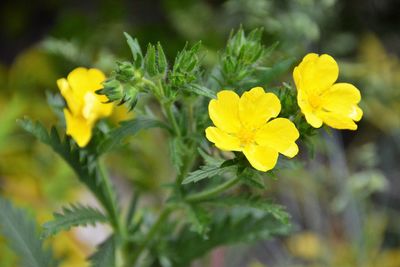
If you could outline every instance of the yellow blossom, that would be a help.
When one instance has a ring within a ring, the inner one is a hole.
[[[112,112],[113,106],[112,104],[105,104],[108,100],[106,96],[96,94],[95,91],[102,88],[102,83],[105,79],[105,75],[99,70],[94,68],[90,69],[79,67],[70,72],[67,78],[62,78],[57,80],[57,84],[60,90],[62,95],[66,101],[68,108],[64,108],[64,113],[67,127],[66,132],[69,135],[75,140],[80,147],[85,147],[92,137],[92,129],[98,119],[109,116]]]
[[[315,128],[319,128],[324,123],[333,128],[340,129],[345,129],[356,130],[357,126],[354,121],[359,121],[363,113],[357,104],[361,101],[360,91],[353,85],[348,83],[335,83],[339,74],[339,69],[337,63],[331,56],[324,54],[320,56],[314,53],[310,53],[304,57],[301,63],[293,70],[293,77],[298,91],[297,96],[298,104],[308,123]]]
[[[250,163],[256,169],[262,171],[267,171],[273,168],[276,164],[278,157],[278,152],[288,157],[294,157],[298,152],[298,147],[295,142],[299,137],[299,133],[295,126],[290,120],[283,118],[271,119],[278,116],[281,109],[281,105],[277,96],[271,93],[265,93],[264,89],[260,87],[256,87],[239,97],[234,91],[224,90],[219,92],[216,99],[211,100],[208,107],[210,117],[215,126],[206,128],[206,135],[207,139],[215,144],[215,146],[224,151],[242,151]]]

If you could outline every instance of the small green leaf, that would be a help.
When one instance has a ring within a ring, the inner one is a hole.
[[[204,179],[213,177],[219,175],[221,175],[228,171],[232,171],[237,167],[235,166],[228,166],[224,167],[218,166],[206,165],[201,167],[197,170],[192,172],[183,180],[182,184],[187,184],[193,182],[197,182]]]
[[[243,169],[239,174],[243,182],[248,185],[254,187],[261,189],[265,189],[265,185],[264,178],[259,172],[251,168],[248,167]]]
[[[96,252],[89,257],[90,265],[92,267],[115,267],[116,265],[116,261],[115,248],[116,246],[115,241],[113,236],[111,236],[108,238],[102,243],[98,246]]]
[[[200,96],[204,96],[211,99],[215,99],[216,97],[216,96],[215,92],[206,87],[202,86],[198,84],[188,84],[186,87],[186,89],[190,92],[195,93],[195,94]]]
[[[107,217],[97,209],[91,207],[87,207],[80,204],[75,205],[71,205],[71,207],[63,207],[62,209],[63,213],[54,213],[54,220],[45,223],[43,226],[44,232],[43,230],[42,237],[45,238],[54,235],[61,231],[69,230],[71,227],[80,226],[94,225],[99,222],[103,223],[107,221]]]
[[[150,118],[140,117],[130,120],[121,122],[121,126],[111,131],[108,136],[104,141],[99,144],[98,148],[99,154],[104,153],[111,150],[122,142],[125,137],[132,135],[134,135],[138,132],[143,129],[156,128],[154,127],[170,129],[165,123],[158,120]]]
[[[186,209],[187,217],[192,226],[191,229],[192,231],[196,232],[201,235],[206,239],[207,237],[207,233],[209,230],[208,225],[211,221],[210,215],[209,215],[207,211],[198,205],[188,205]]]
[[[150,76],[154,76],[158,74],[158,71],[156,65],[156,51],[154,46],[150,44],[149,43],[147,50],[147,52],[145,58],[145,68],[147,72]]]
[[[132,55],[136,66],[138,67],[141,66],[143,59],[143,57],[141,49],[137,39],[133,39],[128,33],[124,32],[124,34],[127,40],[127,42],[131,50]]]
[[[30,219],[23,210],[14,208],[10,202],[0,197],[0,232],[6,239],[8,243],[18,256],[20,266],[27,267],[54,267],[58,265],[56,261],[53,258],[51,251],[43,248],[42,242],[36,232],[36,226],[33,220]]]
[[[166,74],[168,67],[168,63],[164,52],[162,47],[160,43],[158,41],[157,45],[158,67],[158,72],[163,74],[164,75]]]
[[[286,211],[284,207],[280,205],[271,203],[267,200],[257,196],[240,196],[225,196],[221,198],[210,199],[209,202],[203,202],[208,203],[215,206],[241,207],[249,209],[261,210],[273,216],[277,220],[284,224],[289,224],[290,215]]]

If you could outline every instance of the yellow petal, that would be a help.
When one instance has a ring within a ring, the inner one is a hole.
[[[285,151],[281,152],[284,155],[290,158],[291,158],[298,154],[299,150],[298,146],[297,144],[293,142]]]
[[[82,67],[78,67],[69,73],[67,79],[69,84],[72,89],[77,95],[84,96],[88,91],[93,92],[97,90],[103,88],[102,83],[105,79],[105,75],[101,71],[97,69],[87,69]]]
[[[293,76],[295,81],[296,86],[298,90],[304,90],[310,94],[319,94],[330,88],[337,79],[338,78],[339,70],[338,66],[335,60],[330,56],[326,54],[319,56],[313,53],[307,55],[303,60],[294,70]]]
[[[314,53],[309,53],[304,57],[299,65],[294,68],[293,74],[293,78],[296,86],[299,90],[302,79],[302,75],[300,74],[304,72],[304,67],[308,65],[308,62],[317,60],[319,56],[318,54]]]
[[[348,116],[353,120],[356,121],[362,120],[361,119],[363,115],[363,113],[362,109],[357,106],[353,106],[352,109],[352,110]]]
[[[70,113],[68,109],[64,109],[64,113],[66,122],[66,133],[72,137],[80,147],[83,147],[87,145],[91,138],[92,134],[92,129],[94,124],[89,122],[82,117],[80,116],[74,116]]]
[[[260,171],[266,172],[267,171],[273,169],[276,164],[278,157],[278,152],[275,150],[271,148],[264,146],[255,145],[251,145],[244,148],[243,152],[246,157],[252,166],[256,169]]]
[[[361,101],[361,96],[359,91],[356,87],[351,84],[347,83],[337,83],[332,86],[328,91],[323,94],[322,99],[322,108],[328,111],[331,111],[335,113],[339,113],[344,115],[354,120],[359,121],[362,116],[362,110],[356,105]]]
[[[57,80],[57,84],[61,93],[61,94],[64,98],[69,108],[74,115],[79,115],[80,111],[83,106],[83,99],[81,99],[77,98],[72,90],[69,85],[67,80],[64,78],[62,78]]]
[[[216,127],[208,127],[205,132],[206,132],[206,138],[210,141],[215,144],[216,147],[222,150],[229,151],[241,151],[239,139],[223,131]]]
[[[90,90],[94,91],[93,92],[99,89],[103,88],[102,83],[103,82],[104,82],[106,78],[103,72],[98,69],[92,68],[88,70],[88,79],[90,82]]]
[[[224,131],[228,133],[234,133],[238,132],[241,126],[239,119],[238,113],[239,105],[239,96],[235,92],[227,90],[222,90],[217,95],[217,99],[211,100],[208,107],[209,115],[215,126]]]
[[[260,87],[255,87],[249,91],[244,93],[241,97],[239,101],[239,115],[241,123],[244,127],[252,129],[256,129],[260,127],[264,124],[271,118],[276,117],[279,113],[281,109],[281,105],[279,100],[277,96],[271,93],[265,93],[264,89]]]
[[[87,92],[84,97],[84,103],[85,101],[84,107],[82,111],[82,114],[84,118],[92,122],[93,122],[100,118],[109,116],[111,114],[113,106],[111,103],[106,104],[101,102],[98,98],[96,94],[92,92]]]
[[[312,112],[303,112],[303,113],[305,116],[307,123],[314,127],[315,128],[320,128],[322,126],[323,122],[323,120],[318,116]]]
[[[90,91],[90,82],[88,78],[88,71],[87,69],[82,67],[78,67],[70,72],[67,77],[67,78],[69,85],[76,96],[78,98],[82,98],[83,100],[83,97],[87,91]]]
[[[356,130],[357,126],[354,122],[349,116],[340,113],[328,112],[324,112],[322,111],[318,113],[318,116],[322,119],[324,123],[333,128],[339,129],[343,129]]]
[[[295,142],[299,137],[299,133],[297,129],[293,123],[289,120],[284,118],[278,118],[271,121],[266,124],[258,131],[257,131],[255,139],[257,143],[262,146],[267,146],[289,157],[294,157],[298,152],[298,148]]]

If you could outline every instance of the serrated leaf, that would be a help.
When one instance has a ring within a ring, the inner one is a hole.
[[[9,245],[18,256],[20,266],[27,267],[54,267],[58,265],[56,261],[53,258],[51,251],[43,248],[42,242],[37,234],[34,221],[29,218],[24,211],[13,207],[10,202],[0,197],[0,231],[7,240]]]
[[[47,222],[43,225],[43,230],[42,237],[45,238],[58,233],[58,232],[68,230],[72,227],[81,226],[94,225],[99,222],[103,223],[107,221],[107,217],[97,209],[88,206],[84,206],[80,204],[75,205],[71,205],[70,207],[62,207],[62,213],[54,213],[54,220]]]
[[[60,137],[55,127],[52,128],[50,133],[48,133],[44,126],[37,122],[35,123],[28,119],[18,120],[19,125],[42,142],[48,145],[67,162],[77,175],[81,182],[85,184],[96,197],[106,210],[109,215],[115,218],[117,212],[116,197],[113,190],[109,190],[98,164],[97,159],[98,155],[86,153],[75,146],[73,146],[70,138],[66,136],[63,141]]]
[[[274,204],[266,200],[256,196],[227,196],[229,197],[224,196],[223,198],[216,198],[203,203],[208,203],[212,205],[217,205],[233,207],[236,206],[252,209],[256,209],[261,210],[271,215],[277,220],[284,224],[288,224],[289,222],[290,216],[282,205]]]
[[[175,267],[188,267],[193,260],[202,256],[214,248],[223,245],[228,245],[245,242],[253,242],[268,239],[274,236],[286,234],[290,231],[290,225],[284,224],[277,220],[269,214],[262,216],[254,216],[250,213],[243,215],[237,216],[233,213],[226,213],[218,210],[210,216],[213,220],[208,224],[209,230],[206,239],[191,230],[191,226],[189,225],[181,229],[174,239],[170,239],[166,245],[167,249],[166,253],[173,262]]]
[[[102,243],[98,246],[96,252],[89,257],[90,265],[92,267],[115,267],[116,265],[115,248],[116,247],[114,238],[115,237],[111,236],[108,238]]]
[[[164,128],[169,129],[169,127],[164,123],[158,120],[150,118],[142,117],[138,117],[131,120],[121,122],[119,127],[113,130],[108,134],[108,138],[99,144],[98,148],[98,152],[101,154],[111,150],[122,142],[125,137],[132,135],[134,135],[140,131],[140,130],[152,128]]]
[[[182,184],[187,184],[193,182],[197,182],[204,179],[213,177],[218,175],[222,175],[224,173],[233,170],[237,167],[233,166],[228,166],[224,167],[218,166],[208,165],[206,165],[201,167],[197,170],[192,172],[183,180]]]
[[[209,230],[208,225],[211,221],[210,215],[209,215],[207,211],[198,205],[188,205],[186,209],[187,217],[188,220],[191,224],[192,225],[190,229],[195,232],[196,232],[204,237],[202,238],[207,238],[207,233]]]

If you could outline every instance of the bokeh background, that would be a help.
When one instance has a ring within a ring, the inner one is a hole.
[[[32,215],[41,223],[51,218],[51,213],[63,204],[78,200],[89,203],[94,201],[88,192],[78,183],[71,170],[49,149],[18,128],[16,119],[25,116],[44,122],[48,126],[57,123],[59,114],[53,112],[62,102],[57,93],[56,80],[77,66],[96,67],[109,74],[117,59],[130,59],[129,51],[122,33],[125,31],[138,38],[143,47],[149,42],[161,42],[170,61],[185,43],[201,40],[209,55],[203,59],[205,67],[216,61],[218,50],[222,49],[230,31],[242,25],[245,30],[263,26],[265,32],[263,40],[267,46],[278,40],[277,58],[296,57],[299,61],[307,52],[328,53],[338,60],[341,72],[339,80],[353,82],[360,90],[363,97],[361,104],[365,114],[356,132],[346,131],[325,132],[315,139],[313,152],[304,152],[298,157],[301,162],[296,168],[282,172],[276,180],[270,180],[267,195],[288,207],[294,226],[291,236],[261,242],[257,244],[220,248],[196,262],[194,266],[271,267],[400,267],[400,106],[400,2],[395,0],[197,0],[129,0],[12,1],[2,0],[0,7],[0,194],[12,199],[19,205],[29,209]],[[166,144],[159,132],[155,131],[134,137],[127,147],[109,156],[107,160],[115,183],[119,189],[122,201],[130,192],[125,188],[132,188],[148,196],[148,204],[161,205],[162,191],[159,186],[167,181],[171,171]],[[108,228],[77,229],[58,235],[50,240],[58,256],[65,259],[63,267],[77,267],[86,266],[84,259],[106,235]],[[16,266],[15,257],[0,236],[0,267]],[[116,123],[131,116],[122,107],[115,112],[112,119]],[[290,73],[273,82],[292,81]]]

